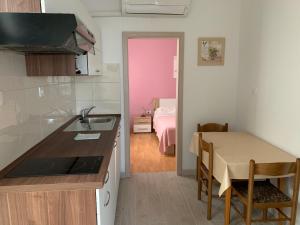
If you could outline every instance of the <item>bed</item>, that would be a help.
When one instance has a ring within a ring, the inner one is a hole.
[[[159,141],[159,150],[162,154],[171,155],[175,155],[176,133],[176,99],[158,99],[154,110],[153,123],[153,127],[155,131]]]

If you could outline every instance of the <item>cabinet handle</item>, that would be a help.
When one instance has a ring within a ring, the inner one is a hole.
[[[108,199],[106,203],[105,202],[104,207],[107,207],[109,205],[110,199],[110,193],[111,192],[107,191]]]
[[[105,177],[105,182],[103,183],[107,184],[108,180],[109,182],[110,175],[109,171],[107,171],[106,178]]]
[[[95,72],[98,73],[101,71],[98,69],[97,68]]]

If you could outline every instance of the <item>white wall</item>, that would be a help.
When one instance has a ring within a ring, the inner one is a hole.
[[[226,1],[218,0],[195,0],[192,5],[191,12],[187,18],[94,18],[101,29],[103,44],[103,60],[107,63],[118,63],[122,64],[122,31],[172,31],[185,32],[185,45],[184,82],[183,137],[183,170],[195,169],[195,157],[188,150],[192,132],[195,131],[197,122],[205,122],[209,121],[224,122],[228,122],[233,129],[236,125],[236,99],[238,67],[238,61],[240,2],[239,0],[230,0]],[[197,66],[197,38],[206,36],[226,37],[226,51],[225,66],[217,67],[201,67]],[[122,169],[124,172],[124,148],[122,154]]]
[[[299,28],[300,22],[300,2],[296,0],[290,0],[288,4],[278,0],[251,1],[250,6],[248,1],[244,0],[242,13],[241,44],[241,60],[238,98],[238,106],[239,124],[241,129],[245,129],[271,142],[300,158],[300,100],[299,102],[300,90],[299,86],[300,80],[300,46],[299,42],[300,38],[300,32]]]
[[[300,46],[299,42],[300,38],[300,2],[296,0],[283,1],[279,0],[266,0],[262,1],[258,0],[243,0],[241,15],[240,70],[239,74],[238,107],[238,116],[239,128],[250,132],[266,140],[300,158],[300,90],[299,86],[300,82]],[[297,224],[300,224],[300,213],[298,213],[298,220]]]
[[[68,77],[26,77],[25,59],[24,55],[8,52],[1,51],[0,54],[0,141],[0,170],[6,166],[33,146],[43,139],[60,126],[72,117],[75,110],[75,99],[74,82],[72,78]]]

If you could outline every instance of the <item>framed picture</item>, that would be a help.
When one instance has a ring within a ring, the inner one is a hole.
[[[198,41],[198,65],[201,66],[209,66],[224,65],[225,51],[225,38],[199,38]]]

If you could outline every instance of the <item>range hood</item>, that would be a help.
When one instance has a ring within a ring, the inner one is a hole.
[[[37,13],[0,13],[0,49],[8,49],[21,52],[32,53],[53,53],[76,54],[84,54],[92,48],[95,42],[95,39],[93,35],[74,14],[59,14]]]

